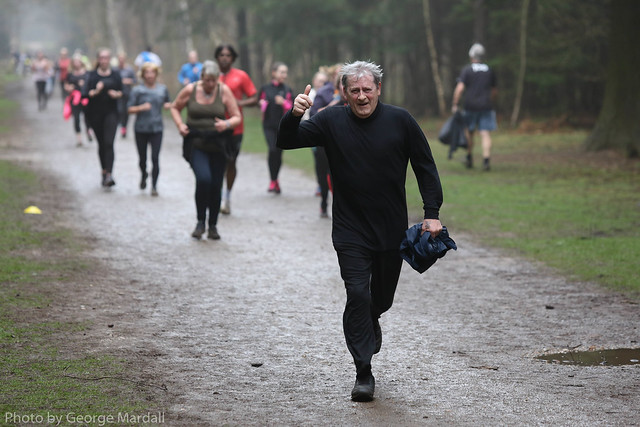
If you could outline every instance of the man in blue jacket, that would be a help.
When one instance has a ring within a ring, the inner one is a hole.
[[[198,81],[200,77],[202,69],[202,63],[198,59],[198,53],[194,50],[188,53],[188,62],[183,65],[180,70],[178,74],[178,80],[181,85],[185,86],[190,83]]]
[[[373,399],[375,384],[371,364],[372,356],[380,350],[382,339],[379,317],[391,307],[402,266],[400,244],[405,235],[408,219],[405,190],[406,170],[410,161],[417,179],[424,207],[422,231],[437,236],[443,228],[437,216],[443,199],[438,173],[426,138],[415,120],[406,110],[390,105],[380,103],[382,69],[372,62],[358,61],[344,65],[340,73],[343,93],[348,105],[326,108],[305,121],[300,120],[305,111],[314,104],[309,97],[310,85],[296,97],[292,109],[281,119],[276,146],[285,149],[317,146],[324,147],[332,173],[333,191],[333,222],[332,237],[347,295],[343,324],[346,343],[356,366],[356,381],[350,397],[355,401],[369,401]]]

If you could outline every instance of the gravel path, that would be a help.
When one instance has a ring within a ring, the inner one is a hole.
[[[341,319],[345,296],[330,238],[330,220],[320,218],[313,179],[287,167],[281,172],[283,193],[278,197],[265,192],[268,178],[265,156],[241,154],[231,216],[221,216],[219,223],[220,241],[195,241],[189,237],[195,222],[193,175],[180,154],[181,141],[170,120],[166,124],[157,199],[138,189],[137,157],[132,136],[117,139],[113,191],[102,190],[95,142],[81,148],[75,147],[71,123],[62,121],[60,97],[55,93],[47,111],[38,113],[30,81],[11,90],[22,102],[22,129],[4,140],[0,156],[26,164],[53,177],[62,200],[69,201],[60,220],[91,241],[90,257],[104,272],[65,297],[53,310],[73,321],[91,320],[93,325],[85,337],[69,337],[81,350],[119,354],[131,360],[147,383],[166,386],[166,392],[150,386],[147,393],[166,403],[165,420],[170,425],[568,425],[638,425],[640,418],[640,366],[584,367],[549,364],[533,358],[545,352],[570,349],[639,347],[640,305],[586,283],[575,283],[556,276],[540,266],[497,250],[488,250],[465,235],[450,230],[459,247],[421,276],[404,264],[394,307],[382,317],[383,348],[373,361],[377,398],[371,403],[354,403],[348,399],[355,373],[342,334]]]

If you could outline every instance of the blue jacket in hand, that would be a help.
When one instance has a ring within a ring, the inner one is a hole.
[[[449,249],[458,250],[455,242],[450,238],[446,227],[443,227],[441,232],[434,240],[428,231],[421,235],[422,223],[418,223],[406,230],[405,237],[400,246],[400,251],[402,258],[406,261],[418,272],[422,273],[432,266],[438,259],[443,257]]]

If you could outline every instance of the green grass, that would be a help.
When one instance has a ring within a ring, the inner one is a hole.
[[[446,203],[441,216],[455,228],[471,233],[479,240],[494,246],[509,249],[543,262],[571,277],[597,282],[611,288],[635,293],[639,291],[637,261],[640,257],[640,208],[638,201],[640,178],[638,164],[625,167],[594,160],[594,156],[581,152],[581,145],[588,133],[580,131],[558,133],[523,135],[511,132],[497,132],[494,136],[493,163],[491,173],[482,172],[479,168],[470,171],[463,168],[459,161],[446,161],[447,148],[438,142],[432,144],[441,171]],[[437,127],[426,125],[428,134],[435,135]],[[410,190],[415,194],[416,187],[414,182]]]
[[[34,175],[4,161],[0,161],[0,303],[0,405],[0,414],[12,413],[35,416],[76,414],[96,415],[124,413],[143,414],[153,409],[153,403],[145,400],[135,385],[127,380],[128,365],[126,360],[102,354],[93,354],[80,347],[70,355],[59,350],[60,343],[90,327],[88,323],[40,321],[38,312],[52,302],[53,295],[47,290],[53,282],[65,282],[88,267],[79,255],[81,246],[69,230],[42,231],[35,228],[22,212],[30,195],[38,192],[38,181]],[[62,260],[55,257],[34,257],[33,252],[46,253],[55,248],[66,253]]]
[[[103,354],[95,354],[84,348],[62,351],[60,345],[92,325],[86,323],[45,321],[40,313],[57,297],[51,292],[52,284],[70,282],[79,273],[86,272],[89,267],[80,255],[83,245],[70,230],[39,226],[35,215],[31,216],[23,214],[24,208],[30,205],[40,190],[37,175],[5,161],[0,161],[0,379],[0,408],[1,424],[16,425],[32,424],[23,420],[7,419],[4,415],[15,414],[21,417],[54,415],[79,414],[96,416],[121,413],[144,414],[155,409],[155,403],[146,400],[138,385],[127,380],[130,367],[126,360]],[[0,98],[0,128],[10,122],[14,104]]]
[[[441,220],[451,231],[454,238],[457,231],[468,233],[484,245],[500,248],[540,261],[571,278],[596,282],[613,289],[636,294],[640,291],[638,263],[640,252],[640,165],[636,162],[602,161],[599,154],[582,153],[581,146],[588,132],[576,130],[566,130],[550,133],[524,134],[502,130],[493,133],[492,170],[488,174],[477,167],[469,171],[461,165],[464,154],[459,150],[451,161],[447,159],[448,149],[436,139],[442,121],[420,122],[428,138],[441,175],[445,201],[441,213]],[[243,149],[254,152],[267,152],[258,114],[250,110],[246,119]],[[306,170],[312,177],[313,158],[308,149],[284,152],[284,163]],[[411,217],[421,217],[421,202],[413,172],[408,171],[407,196]],[[474,152],[476,163],[480,163],[480,147],[478,142]]]

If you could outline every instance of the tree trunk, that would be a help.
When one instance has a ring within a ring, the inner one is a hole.
[[[530,0],[522,0],[520,35],[520,65],[517,80],[516,95],[511,117],[511,127],[515,127],[518,121],[520,110],[524,86],[524,82],[527,56],[526,55],[527,33],[528,10],[529,8]]]
[[[248,72],[250,72],[249,53],[248,39],[247,22],[247,16],[246,11],[244,7],[240,7],[238,10],[236,15],[237,23],[238,46],[239,62],[238,66]]]
[[[428,47],[429,46],[431,67],[435,86],[438,104],[439,113],[440,117],[445,115],[446,107],[444,96],[444,92],[439,70],[437,54],[435,46],[431,21],[431,16],[429,0],[423,0],[423,12],[426,32]]]
[[[112,39],[113,47],[116,53],[124,52],[124,47],[121,35],[118,24],[117,13],[116,13],[114,0],[106,0],[107,23],[108,29]]]
[[[609,38],[609,62],[606,74],[605,91],[603,105],[595,126],[591,134],[584,143],[587,150],[597,150],[612,149],[624,151],[629,157],[638,157],[640,153],[640,81],[636,72],[640,67],[640,50],[638,46],[640,39],[640,27],[637,23],[637,18],[640,14],[640,2],[633,0],[612,0],[611,5],[611,26]]]
[[[484,0],[474,0],[473,4],[474,16],[473,31],[474,41],[483,44],[485,43],[486,13],[485,3]]]
[[[185,48],[187,53],[194,50],[194,43],[192,34],[193,34],[191,22],[189,12],[189,5],[187,0],[180,0],[179,7],[181,12],[182,26],[184,32]]]

